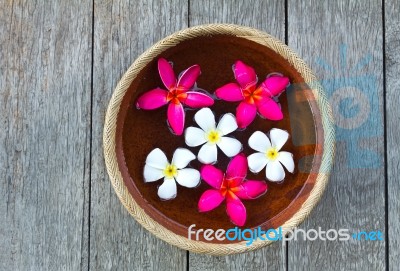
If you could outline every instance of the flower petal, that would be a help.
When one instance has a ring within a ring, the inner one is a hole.
[[[215,118],[210,108],[202,108],[195,114],[194,118],[196,122],[200,127],[202,129],[206,132],[210,131],[215,129]]]
[[[165,90],[158,88],[154,89],[146,92],[139,97],[137,101],[136,106],[138,109],[150,110],[158,108],[166,104],[167,104],[167,96],[168,92]]]
[[[174,153],[173,156],[171,164],[176,166],[179,169],[185,168],[189,163],[191,161],[195,159],[196,157],[191,151],[185,148],[177,148]]]
[[[190,188],[196,187],[200,182],[200,174],[198,170],[191,168],[184,168],[186,169],[182,169],[178,170],[178,173],[176,177],[176,181],[182,186]]]
[[[282,147],[287,141],[289,137],[289,133],[287,131],[276,128],[274,128],[270,130],[270,133],[271,143],[273,147],[277,148],[278,152]]]
[[[242,150],[242,144],[237,139],[229,137],[221,137],[220,141],[217,144],[217,145],[223,152],[226,156],[231,157],[235,156],[236,155]]]
[[[184,125],[185,119],[185,113],[183,107],[181,103],[176,104],[171,102],[168,107],[167,115],[168,117],[168,122],[171,128],[176,135],[181,135],[183,132]]]
[[[201,196],[198,203],[198,208],[200,212],[206,212],[216,208],[217,207],[222,203],[225,198],[226,197],[222,196],[220,192],[216,190],[210,189],[211,190],[206,190]]]
[[[268,160],[265,154],[263,153],[258,152],[252,154],[247,157],[248,163],[249,168],[251,172],[256,173],[260,172],[267,164],[268,162]]]
[[[254,150],[264,153],[271,147],[271,144],[269,139],[267,136],[267,135],[260,131],[255,131],[250,137],[248,141],[249,146]]]
[[[155,148],[149,153],[146,159],[146,165],[148,165],[154,168],[164,170],[165,168],[169,163],[167,158],[164,152],[159,149],[160,148]]]
[[[269,161],[266,167],[266,178],[269,180],[274,182],[278,182],[282,181],[285,177],[285,172],[281,164],[278,160],[274,160],[276,161]]]
[[[260,114],[265,118],[271,120],[279,120],[283,119],[283,115],[282,111],[280,107],[273,99],[269,98],[264,98],[258,101],[257,102],[257,107]]]
[[[235,191],[235,195],[242,199],[255,199],[261,196],[266,193],[268,187],[266,183],[267,182],[262,181],[252,180],[247,180],[240,185],[240,189],[236,192]]]
[[[196,64],[183,71],[179,79],[178,80],[177,87],[183,90],[188,90],[193,87],[193,86],[201,72],[200,67],[200,66]]]
[[[240,86],[235,83],[229,83],[219,88],[215,91],[215,95],[220,99],[231,102],[236,102],[241,101],[244,99]]]
[[[215,144],[211,144],[205,143],[200,149],[197,157],[200,162],[204,164],[212,164],[216,162],[217,160],[217,147]]]
[[[214,166],[212,165],[204,165],[201,169],[201,178],[208,184],[216,189],[220,189],[221,187],[224,175],[222,171]]]
[[[232,198],[227,197],[227,205],[226,210],[229,217],[232,222],[233,223],[238,226],[242,226],[245,224],[246,220],[246,211],[245,207],[239,198],[234,199]]]
[[[175,198],[177,194],[177,188],[175,180],[172,178],[164,178],[164,182],[163,183],[158,189],[158,196],[162,199],[167,200]]]
[[[214,99],[204,93],[193,91],[188,91],[190,92],[186,92],[187,96],[185,100],[182,102],[186,105],[193,108],[200,108],[204,107],[211,106],[214,104]]]
[[[205,136],[205,132],[201,129],[196,127],[188,127],[185,131],[185,142],[188,146],[193,147],[195,147],[205,143],[207,141]]]
[[[238,186],[241,183],[245,177],[247,173],[248,166],[247,164],[247,160],[246,156],[242,153],[240,153],[233,158],[228,165],[225,178],[229,180],[233,180],[232,187]]]
[[[262,88],[268,93],[270,97],[276,96],[282,93],[289,84],[289,79],[288,77],[273,75],[275,76],[268,77],[261,85]]]
[[[245,64],[241,61],[236,61],[233,68],[235,77],[238,82],[242,88],[245,88],[251,85],[253,85],[257,83],[257,77],[255,72],[253,68]]]
[[[254,104],[250,104],[246,102],[242,101],[239,105],[236,110],[236,115],[237,123],[239,128],[246,128],[253,121],[256,116],[257,112],[257,108]]]
[[[158,70],[162,81],[168,90],[176,86],[176,78],[173,69],[171,65],[166,59],[162,58],[161,57],[158,61]]]
[[[284,165],[289,172],[293,173],[295,165],[294,166],[293,154],[285,151],[280,151],[282,152],[279,152],[278,160]]]
[[[158,169],[150,166],[146,164],[144,168],[143,177],[144,175],[144,181],[147,182],[151,182],[156,181],[164,177],[164,174],[162,169]]]
[[[236,130],[238,127],[235,116],[233,114],[229,113],[225,114],[224,114],[217,126],[217,129],[221,131],[223,135],[226,135]]]

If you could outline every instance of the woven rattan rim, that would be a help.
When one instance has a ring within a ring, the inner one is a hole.
[[[152,219],[133,199],[125,184],[117,163],[116,148],[116,134],[117,118],[121,103],[128,88],[139,72],[152,60],[165,50],[176,45],[182,41],[200,36],[216,34],[226,34],[246,38],[270,48],[285,58],[301,75],[311,87],[321,114],[322,123],[324,134],[323,151],[321,165],[313,188],[309,196],[297,212],[281,226],[284,233],[296,227],[307,217],[322,195],[327,184],[333,160],[335,148],[335,139],[333,121],[331,110],[324,93],[315,76],[302,59],[288,47],[280,41],[266,33],[252,28],[228,24],[209,24],[188,28],[175,33],[156,43],[136,59],[123,76],[114,91],[107,110],[103,138],[105,162],[112,185],[122,203],[131,215],[146,229],[159,238],[171,244],[192,252],[216,255],[226,255],[251,251],[270,244],[272,241],[255,240],[251,246],[246,246],[245,241],[231,244],[218,244],[192,240],[174,233]]]

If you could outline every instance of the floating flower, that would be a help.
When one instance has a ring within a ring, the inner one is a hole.
[[[283,92],[289,83],[289,78],[280,75],[274,74],[266,78],[266,80],[257,87],[258,80],[254,69],[240,61],[237,61],[233,67],[234,74],[238,84],[234,83],[230,83],[219,88],[215,92],[217,97],[223,100],[233,102],[241,102],[236,110],[236,117],[239,128],[246,128],[254,119],[256,117],[257,111],[264,117],[271,120],[280,120],[284,117],[280,107],[273,98]]]
[[[212,210],[217,207],[226,199],[226,210],[229,217],[233,223],[239,226],[243,226],[246,221],[246,209],[241,200],[242,199],[246,200],[258,198],[267,191],[267,184],[263,181],[249,180],[245,180],[247,172],[247,161],[245,156],[241,153],[236,156],[230,161],[225,174],[219,169],[211,165],[204,165],[201,170],[201,178],[215,189],[206,190],[202,195],[198,203],[199,212],[206,212]]]
[[[257,173],[261,171],[266,166],[266,178],[271,181],[276,182],[282,181],[285,177],[285,172],[282,166],[282,163],[289,172],[293,173],[294,167],[293,155],[291,153],[284,151],[280,151],[281,149],[288,139],[289,135],[286,131],[274,128],[270,132],[270,140],[267,135],[259,131],[254,132],[249,139],[248,143],[250,147],[258,152],[248,156],[248,164],[251,171]]]
[[[238,128],[234,115],[229,113],[224,114],[217,126],[216,125],[214,114],[212,112],[209,108],[203,108],[196,113],[194,117],[195,121],[201,128],[193,127],[188,127],[185,132],[185,141],[188,146],[195,147],[204,144],[200,149],[198,155],[198,159],[201,163],[210,164],[217,162],[217,146],[229,157],[233,157],[241,151],[242,145],[239,140],[225,136],[234,131]]]
[[[140,96],[136,105],[138,109],[151,110],[158,108],[169,103],[167,114],[168,122],[174,133],[178,135],[181,135],[183,131],[185,119],[185,112],[182,104],[186,105],[192,108],[200,108],[213,105],[214,101],[211,97],[204,93],[192,90],[197,78],[201,73],[199,65],[194,65],[183,71],[177,80],[171,65],[167,60],[160,58],[158,61],[158,68],[161,79],[167,90],[157,88],[149,91]]]
[[[175,181],[182,186],[190,188],[196,187],[200,181],[200,174],[198,170],[191,168],[185,168],[190,162],[196,158],[192,152],[184,148],[180,148],[176,149],[173,155],[171,164],[162,150],[156,148],[149,153],[146,159],[146,163],[144,169],[144,182],[154,182],[164,177],[164,182],[158,189],[158,196],[162,199],[167,200],[175,198],[177,193],[177,187]]]

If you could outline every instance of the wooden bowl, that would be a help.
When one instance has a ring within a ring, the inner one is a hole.
[[[283,149],[294,154],[295,172],[286,174],[285,180],[281,183],[268,182],[268,192],[258,199],[244,202],[247,212],[247,222],[242,228],[259,228],[265,229],[282,227],[283,233],[297,226],[308,214],[319,199],[326,185],[332,163],[334,151],[334,132],[329,105],[314,75],[300,58],[284,44],[267,34],[254,29],[233,25],[212,24],[190,28],[176,33],[157,43],[138,58],[127,71],[117,86],[108,108],[104,132],[104,146],[107,169],[112,183],[123,204],[139,223],[158,237],[172,244],[191,251],[219,255],[224,255],[248,251],[267,245],[270,241],[256,240],[251,246],[247,246],[245,241],[206,241],[200,235],[200,240],[188,240],[188,226],[195,224],[195,229],[229,229],[235,227],[227,217],[224,204],[212,211],[205,213],[198,212],[197,204],[201,194],[210,187],[205,183],[194,189],[186,188],[178,185],[178,195],[174,200],[162,201],[157,197],[157,187],[163,182],[143,183],[143,169],[147,154],[156,147],[162,149],[170,159],[174,150],[179,147],[186,147],[183,136],[176,136],[170,132],[166,123],[166,107],[151,111],[137,110],[135,106],[138,97],[148,90],[163,86],[158,73],[157,60],[161,57],[173,62],[176,73],[194,64],[200,64],[202,73],[197,81],[198,85],[212,93],[219,87],[227,83],[235,81],[231,66],[238,59],[255,68],[257,75],[261,78],[272,72],[278,72],[290,78],[291,85],[279,99],[285,118],[280,121],[270,121],[257,117],[255,121],[243,131],[235,131],[232,135],[241,141],[246,155],[255,152],[248,147],[247,140],[256,129],[267,133],[271,128],[280,128],[288,131],[291,136]],[[238,103],[230,103],[217,100],[211,108],[215,114],[217,119],[225,113],[234,113]],[[193,120],[194,114],[198,110],[187,110],[185,128],[194,125]],[[217,167],[225,169],[230,159],[223,155],[219,155]],[[258,174],[248,173],[248,179],[265,179],[265,171]],[[200,163],[194,161],[191,165],[195,168],[200,168]],[[189,148],[196,154],[199,148]]]

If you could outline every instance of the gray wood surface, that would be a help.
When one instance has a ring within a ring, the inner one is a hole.
[[[328,87],[326,91],[334,95],[342,88],[355,87],[359,92],[348,91],[355,94],[356,100],[366,96],[370,109],[366,121],[356,121],[351,129],[342,129],[337,131],[337,152],[334,170],[325,194],[317,207],[301,227],[305,229],[331,229],[347,228],[353,231],[367,230],[365,231],[378,230],[385,231],[385,190],[383,108],[383,56],[382,7],[380,1],[301,1],[289,0],[288,5],[288,21],[289,45],[297,51],[315,71]],[[300,241],[289,243],[288,270],[385,270],[385,241],[359,241],[351,240],[346,242]],[[364,103],[346,104],[344,109],[336,108],[336,118],[346,110],[352,110],[352,105],[362,110],[368,106]],[[334,70],[323,69],[318,63],[318,57],[324,59]],[[354,69],[368,55],[372,56],[360,70]],[[337,123],[337,127],[347,127],[349,116]],[[341,58],[341,48],[347,48],[347,57]],[[377,163],[365,163],[375,158],[379,158]],[[367,79],[373,77],[372,81]]]
[[[0,2],[0,213],[0,270],[376,270],[400,270],[400,200],[399,155],[400,53],[400,0],[330,1],[274,1],[162,0],[114,1],[44,1],[40,4],[29,1],[4,1]],[[302,225],[303,229],[349,228],[350,232],[380,230],[385,233],[385,241],[351,241],[346,242],[292,241],[287,244],[278,243],[251,253],[225,257],[213,257],[188,253],[157,239],[137,224],[120,203],[109,181],[103,160],[102,135],[106,107],[117,82],[136,57],[157,40],[184,27],[213,22],[237,23],[262,29],[287,42],[314,70],[327,88],[328,96],[335,95],[341,90],[367,100],[360,104],[345,100],[336,114],[360,110],[368,113],[366,119],[353,125],[352,129],[341,129],[352,116],[338,118],[338,144],[334,172],[321,202]],[[340,56],[346,47],[347,57]]]
[[[46,5],[40,5],[30,1],[0,1],[0,118],[1,122],[0,141],[0,270],[72,270],[87,269],[87,230],[90,156],[89,149],[90,137],[90,104],[92,8],[91,2],[48,1]]]
[[[156,238],[139,225],[129,214],[121,204],[110,183],[104,163],[102,144],[102,137],[105,114],[109,100],[118,81],[137,56],[158,40],[182,28],[187,27],[187,2],[178,0],[174,1],[152,1],[142,0],[129,4],[124,1],[94,1],[94,17],[93,104],[92,137],[91,209],[90,246],[90,266],[92,270],[186,270],[186,252],[170,245]]]
[[[285,39],[285,12],[284,1],[246,1],[190,0],[190,11],[189,22],[190,26],[211,23],[234,23],[257,28],[268,32],[284,41]],[[277,242],[270,246],[253,252],[239,255],[220,257],[213,257],[189,253],[189,270],[197,270],[201,271],[206,270],[285,270],[286,254],[286,247],[284,242]]]
[[[400,139],[400,115],[399,111],[400,97],[400,83],[399,79],[400,75],[400,1],[398,0],[385,1],[385,57],[386,79],[386,134],[387,146],[388,196],[388,208],[389,258],[389,267],[394,270],[400,267],[399,249],[400,245],[400,199],[399,195],[400,191],[400,149],[399,145]]]

